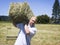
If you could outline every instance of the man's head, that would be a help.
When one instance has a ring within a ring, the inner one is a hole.
[[[30,25],[33,25],[36,21],[36,17],[34,16],[35,17],[31,17],[31,19],[29,21]]]

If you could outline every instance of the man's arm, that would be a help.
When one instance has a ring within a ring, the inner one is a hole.
[[[25,28],[24,26],[26,34],[29,35],[30,35],[30,33],[29,29],[27,25],[25,25]]]

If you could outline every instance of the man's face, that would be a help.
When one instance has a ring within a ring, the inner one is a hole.
[[[31,25],[35,24],[36,20],[34,17],[30,19],[30,25]]]

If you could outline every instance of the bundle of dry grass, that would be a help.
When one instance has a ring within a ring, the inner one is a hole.
[[[9,13],[9,15],[14,23],[14,24],[21,23],[27,23],[29,19],[33,16],[34,16],[28,4],[29,3],[23,2],[25,3],[11,3]]]

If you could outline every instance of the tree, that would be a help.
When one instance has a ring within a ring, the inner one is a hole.
[[[59,18],[60,9],[58,8],[60,8],[59,5],[59,1],[57,0],[55,0],[55,2],[53,6],[52,15],[54,22],[56,23]]]
[[[42,16],[37,16],[37,20],[35,21],[38,23],[42,23],[40,22],[41,18],[40,17]]]
[[[49,23],[50,19],[46,14],[45,15],[37,16],[37,23],[43,23],[44,24]]]

